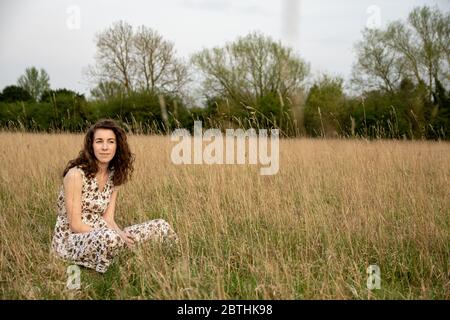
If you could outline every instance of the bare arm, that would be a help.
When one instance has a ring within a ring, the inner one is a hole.
[[[107,224],[109,228],[113,229],[117,231],[121,230],[119,226],[115,223],[114,217],[116,202],[118,191],[116,187],[114,187],[109,204],[103,215],[103,218]]]
[[[108,226],[110,228],[116,231],[117,231],[120,236],[127,244],[127,245],[131,246],[134,244],[133,237],[129,233],[124,231],[119,227],[115,221],[114,216],[115,212],[116,202],[118,192],[117,187],[114,187],[114,189],[109,203],[108,206],[103,215],[103,218]]]
[[[86,224],[82,222],[81,216],[82,179],[81,173],[77,169],[73,168],[68,171],[63,181],[64,186],[66,210],[70,228],[72,232],[77,233],[84,233],[89,232],[93,230],[93,228]]]

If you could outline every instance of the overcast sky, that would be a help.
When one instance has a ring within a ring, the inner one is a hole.
[[[125,1],[107,0],[61,0],[1,0],[0,5],[0,91],[7,85],[14,84],[27,67],[32,66],[45,69],[49,74],[52,88],[66,88],[85,93],[89,93],[89,84],[83,75],[83,69],[94,62],[95,49],[94,34],[108,27],[115,21],[124,20],[135,27],[143,24],[156,30],[166,39],[174,42],[179,56],[186,58],[198,50],[222,45],[252,31],[260,31],[295,48],[296,52],[311,65],[313,73],[326,72],[348,79],[354,59],[353,44],[361,38],[361,30],[366,26],[383,28],[388,22],[399,19],[405,19],[413,7],[425,5],[436,6],[447,13],[450,9],[449,0],[305,0],[175,0],[153,1],[129,0]]]

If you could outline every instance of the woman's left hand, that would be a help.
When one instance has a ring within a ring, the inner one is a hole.
[[[119,233],[120,237],[124,240],[128,247],[132,248],[133,247],[135,243],[134,238],[130,233],[126,231],[120,230]]]

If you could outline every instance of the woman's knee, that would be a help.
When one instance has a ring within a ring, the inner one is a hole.
[[[172,227],[166,220],[162,219],[157,219],[155,220],[154,221],[154,225],[155,223],[157,229],[164,235],[165,235],[169,234],[173,232],[173,228]]]
[[[106,246],[110,248],[122,247],[125,243],[123,239],[122,239],[117,231],[108,228],[107,230],[106,228],[103,234],[103,235]]]
[[[162,219],[157,219],[155,220],[156,224],[157,225],[164,229],[169,228],[170,228],[170,225],[166,220]]]
[[[168,222],[163,219],[158,219],[157,225],[159,225],[159,228],[161,235],[165,240],[178,241],[178,238],[175,232],[172,227]]]

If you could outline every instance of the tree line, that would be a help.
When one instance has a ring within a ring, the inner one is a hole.
[[[198,51],[187,62],[178,57],[173,43],[164,39],[158,32],[145,26],[135,28],[121,20],[95,36],[96,50],[95,63],[87,68],[85,75],[92,84],[90,98],[69,89],[50,89],[50,76],[44,70],[33,67],[26,69],[15,85],[5,87],[0,94],[0,126],[4,128],[43,131],[83,131],[100,117],[116,118],[130,131],[144,133],[167,133],[177,127],[192,129],[195,120],[202,120],[205,128],[279,128],[282,136],[332,136],[380,138],[435,139],[450,139],[450,55],[450,14],[441,12],[438,8],[424,7],[413,8],[406,21],[393,21],[383,29],[363,29],[361,40],[355,44],[356,59],[350,80],[346,85],[341,77],[324,74],[312,79],[310,73],[310,65],[296,54],[293,49],[261,33],[251,33],[223,46]]]

